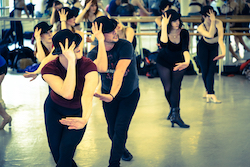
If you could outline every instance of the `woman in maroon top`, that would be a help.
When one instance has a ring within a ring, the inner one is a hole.
[[[71,30],[66,29],[60,31],[54,35],[52,40],[55,49],[52,54],[59,55],[57,59],[50,62],[44,66],[41,73],[43,78],[49,85],[52,89],[45,102],[44,107],[46,131],[47,132],[48,142],[54,159],[58,167],[66,166],[68,167],[77,166],[73,159],[74,153],[77,146],[80,142],[85,131],[87,122],[91,114],[92,106],[92,100],[98,81],[98,75],[96,66],[90,59],[83,57],[83,54],[79,45],[82,39],[80,35],[72,32]]]
[[[171,108],[170,112],[167,118],[169,120],[170,118],[173,127],[174,127],[174,123],[178,124],[181,128],[189,128],[189,125],[185,124],[180,117],[180,110],[179,106],[180,100],[180,92],[181,84],[185,71],[188,66],[190,62],[190,56],[188,47],[189,45],[189,34],[187,30],[182,28],[182,22],[180,18],[180,14],[178,14],[174,9],[170,9],[165,12],[162,20],[162,24],[161,31],[159,36],[161,48],[162,48],[157,58],[157,68],[165,91],[165,95]]]

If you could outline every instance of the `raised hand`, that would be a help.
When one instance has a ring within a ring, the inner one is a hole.
[[[62,124],[65,125],[69,126],[68,127],[68,129],[75,129],[77,130],[82,129],[86,126],[87,122],[87,120],[79,117],[67,117],[65,118],[64,118],[58,121]]]
[[[58,13],[59,13],[60,21],[66,21],[67,19],[68,12],[65,13],[65,9],[61,9]]]
[[[38,27],[35,29],[34,36],[36,40],[36,41],[40,41],[41,39],[41,35],[40,37],[42,29],[38,29]]]
[[[97,22],[93,22],[95,23],[92,23],[92,31],[94,35],[97,39],[98,41],[102,41],[103,39],[103,42],[105,38],[102,32],[102,25],[103,27],[102,23],[100,23],[100,27],[98,29],[98,25]]]
[[[92,0],[87,3],[85,8],[87,9],[85,10],[89,10],[89,8],[90,8],[92,4]]]
[[[173,69],[173,71],[175,71],[179,70],[180,71],[188,67],[189,65],[189,63],[184,62],[182,63],[178,63],[174,64],[176,65]]]
[[[165,12],[162,16],[162,26],[167,26],[171,17],[171,13],[167,18],[167,14]]]
[[[225,55],[220,55],[216,56],[213,60],[214,61],[221,59],[225,57]]]
[[[65,48],[61,42],[59,44],[61,48],[62,52],[62,53],[67,59],[68,60],[74,60],[76,59],[74,51],[76,45],[75,42],[72,42],[71,46],[69,48],[68,45],[68,38],[66,38],[65,41]]]
[[[215,15],[213,11],[213,9],[212,11],[210,8],[209,13],[206,14],[210,17],[211,22],[212,21],[215,21]]]
[[[109,94],[96,93],[93,95],[103,101],[107,102],[111,102],[113,99],[113,97]]]

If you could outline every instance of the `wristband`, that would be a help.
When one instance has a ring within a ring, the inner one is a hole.
[[[114,97],[110,92],[109,96],[110,94],[113,99],[114,99]]]

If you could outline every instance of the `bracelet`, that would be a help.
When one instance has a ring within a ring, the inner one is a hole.
[[[61,22],[66,22],[66,20],[62,20]]]
[[[111,95],[111,96],[114,100],[114,97],[110,92],[109,95]]]

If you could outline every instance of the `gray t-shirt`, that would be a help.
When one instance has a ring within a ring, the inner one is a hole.
[[[125,59],[129,59],[132,61],[131,62],[126,71],[124,75],[123,82],[121,87],[117,95],[118,96],[122,97],[126,97],[130,95],[133,91],[139,87],[139,81],[136,64],[136,58],[134,52],[134,50],[132,44],[128,41],[123,39],[119,39],[119,40],[110,51],[107,51],[108,63],[108,70],[104,73],[99,73],[101,74],[102,82],[102,87],[105,91],[110,92],[112,84],[113,79],[113,75],[115,71],[116,66],[119,60]],[[98,47],[96,47],[90,51],[87,56],[89,58],[94,61],[97,57]]]

